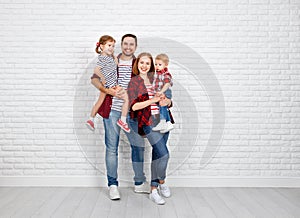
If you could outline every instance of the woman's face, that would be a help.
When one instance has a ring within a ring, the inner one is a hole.
[[[148,73],[151,67],[151,59],[147,56],[142,56],[139,60],[138,65],[138,69],[140,74],[144,75]]]

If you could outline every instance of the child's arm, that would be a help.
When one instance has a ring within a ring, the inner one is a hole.
[[[94,75],[92,76],[91,81],[92,85],[93,85],[99,90],[104,93],[114,96],[118,95],[118,93],[116,93],[116,91],[112,88],[105,88],[105,87],[102,82],[101,80],[100,82],[101,77],[99,76],[102,76],[97,74],[95,73],[100,72],[97,68],[98,68],[100,67],[95,67],[94,71]],[[102,75],[103,77],[103,74],[101,73]]]
[[[118,65],[118,58],[117,57],[113,55],[113,58],[116,64]]]
[[[161,95],[162,94],[170,87],[171,87],[171,84],[169,83],[165,83],[162,89],[158,92],[157,93]]]
[[[106,82],[106,81],[104,76],[101,71],[101,68],[98,66],[97,65],[94,69],[94,75],[95,73],[98,77],[99,75],[100,81],[101,81],[104,86]]]

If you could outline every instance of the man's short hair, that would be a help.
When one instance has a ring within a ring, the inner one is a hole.
[[[135,40],[136,46],[137,44],[137,37],[135,35],[131,34],[126,34],[122,36],[121,43],[123,43],[124,38],[129,37],[136,39]]]

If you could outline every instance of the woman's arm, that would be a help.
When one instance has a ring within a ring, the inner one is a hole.
[[[159,96],[154,96],[153,98],[142,102],[138,102],[133,105],[132,108],[133,111],[140,110],[147,107],[152,104],[157,102],[161,99],[160,98]]]
[[[160,99],[161,98],[157,95],[156,95],[151,99],[149,99],[146,88],[144,85],[144,81],[138,76],[134,76],[130,81],[128,85],[128,89],[127,89],[129,100],[130,109],[133,111],[140,110],[147,107],[152,104],[159,101]]]

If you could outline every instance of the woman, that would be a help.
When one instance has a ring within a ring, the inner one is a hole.
[[[159,109],[156,103],[163,99],[157,95],[154,95],[154,89],[152,85],[154,73],[154,65],[152,56],[148,53],[141,53],[136,60],[133,67],[133,73],[137,75],[131,79],[128,86],[128,90],[130,113],[130,126],[132,130],[137,132],[141,135],[145,135],[152,147],[151,177],[151,191],[149,198],[157,204],[164,204],[165,200],[161,197],[170,197],[171,193],[169,188],[165,183],[167,164],[168,166],[169,153],[167,147],[167,143],[169,132],[163,133],[152,131],[152,127],[156,125],[159,121]],[[166,101],[170,103],[170,99]]]

